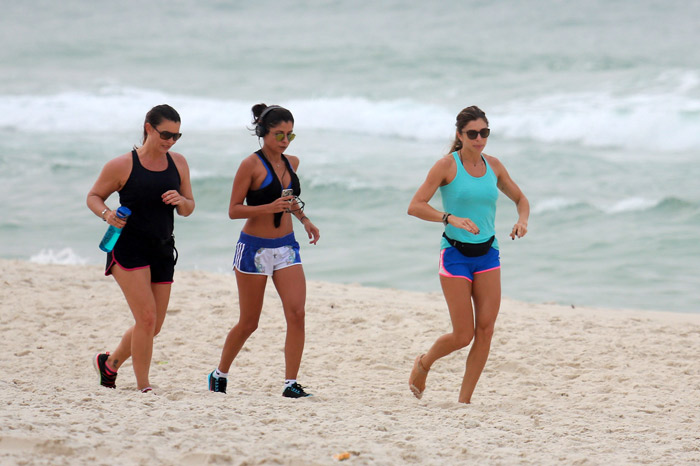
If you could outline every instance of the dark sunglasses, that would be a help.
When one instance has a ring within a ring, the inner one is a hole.
[[[285,136],[286,136],[289,142],[291,142],[295,139],[296,135],[294,133],[290,133],[286,135],[283,133],[278,133],[276,134],[275,135],[275,139],[280,142],[284,140]]]
[[[490,133],[490,129],[488,128],[484,128],[479,131],[473,130],[468,130],[461,133],[466,135],[468,139],[472,140],[476,139],[478,135],[485,139],[489,137]]]
[[[162,140],[168,140],[172,138],[174,142],[178,141],[181,137],[183,133],[174,133],[167,131],[159,131],[157,128],[153,127],[153,128],[159,135]]]

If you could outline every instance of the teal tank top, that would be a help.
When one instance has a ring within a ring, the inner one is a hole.
[[[462,242],[469,243],[481,243],[487,241],[490,237],[495,235],[495,223],[496,205],[499,194],[497,183],[497,177],[482,155],[486,168],[486,173],[480,177],[473,177],[465,169],[460,160],[458,152],[454,151],[452,155],[457,165],[457,172],[455,178],[448,184],[439,188],[440,189],[444,211],[458,217],[469,218],[478,226],[480,233],[475,235],[463,229],[447,225],[444,230],[449,238]],[[441,238],[441,250],[450,246],[446,239]],[[495,238],[492,247],[499,250],[498,242]]]

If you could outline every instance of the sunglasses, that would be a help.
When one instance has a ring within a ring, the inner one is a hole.
[[[461,133],[466,135],[468,139],[473,140],[475,140],[479,135],[483,138],[485,139],[489,137],[490,133],[490,129],[488,128],[484,128],[479,131],[473,130],[468,130]]]
[[[293,213],[296,212],[303,212],[305,206],[305,202],[301,200],[298,196],[295,196],[293,200],[290,201],[290,208],[285,211],[288,212]]]
[[[275,135],[275,139],[279,142],[283,141],[285,137],[286,136],[289,142],[291,142],[295,139],[296,135],[294,133],[290,133],[285,135],[284,133],[278,133],[276,134]]]
[[[174,142],[178,141],[181,137],[183,133],[174,133],[167,131],[159,131],[157,128],[153,127],[153,128],[159,135],[162,140],[168,140],[172,138]]]

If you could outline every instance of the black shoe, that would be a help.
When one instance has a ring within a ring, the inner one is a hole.
[[[117,372],[111,370],[107,367],[106,362],[109,356],[109,352],[104,353],[98,353],[94,356],[93,361],[93,365],[96,371],[100,377],[100,384],[103,386],[114,389],[116,386],[115,381],[117,376]]]
[[[214,370],[209,374],[208,379],[209,390],[215,392],[226,393],[227,383],[227,379],[222,377],[218,377],[214,376]]]
[[[308,397],[313,395],[305,392],[304,387],[295,382],[291,386],[286,387],[282,395],[284,397],[295,398]]]

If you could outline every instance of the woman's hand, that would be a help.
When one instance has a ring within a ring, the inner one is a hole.
[[[176,190],[169,190],[162,194],[162,199],[165,204],[171,205],[178,206],[184,203],[188,199],[183,196]]]
[[[195,208],[194,200],[185,196],[181,194],[176,190],[169,190],[162,194],[162,199],[165,204],[172,205],[176,208],[177,213],[182,216],[189,216]]]
[[[516,237],[520,238],[524,236],[527,232],[527,224],[523,222],[519,222],[514,225],[514,226],[510,234],[510,236],[513,241]]]
[[[105,214],[104,218],[106,222],[110,225],[114,226],[121,229],[126,225],[127,219],[123,219],[117,216],[115,210],[110,210]]]
[[[267,205],[269,209],[269,213],[290,212],[291,207],[291,203],[295,196],[289,195],[291,196],[285,196],[277,199],[273,202]]]
[[[467,231],[476,235],[479,234],[480,231],[476,224],[468,218],[464,218],[453,216],[455,215],[450,215],[447,220],[450,225],[454,227],[463,229]]]
[[[316,244],[320,237],[320,233],[318,228],[306,217],[308,221],[302,222],[309,238],[310,239],[309,244]]]

